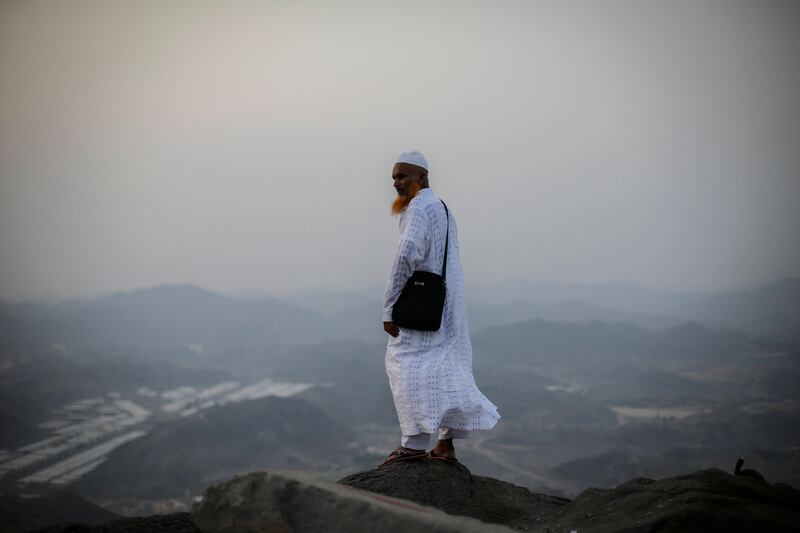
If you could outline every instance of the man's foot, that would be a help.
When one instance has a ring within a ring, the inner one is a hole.
[[[424,450],[414,450],[400,446],[392,452],[389,455],[385,461],[378,466],[379,468],[392,463],[405,461],[419,459],[426,457],[427,455]]]
[[[445,462],[456,463],[458,462],[452,442],[452,439],[448,439],[444,440],[439,440],[436,447],[428,452],[428,457],[431,459],[440,460]]]

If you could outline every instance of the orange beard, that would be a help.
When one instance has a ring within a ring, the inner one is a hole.
[[[402,196],[398,195],[391,205],[391,211],[392,215],[398,215],[405,210],[407,206],[419,191],[421,189],[421,185],[416,182],[412,182],[409,186],[409,190],[407,196]]]

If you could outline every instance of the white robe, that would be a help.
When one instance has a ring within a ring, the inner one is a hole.
[[[472,371],[472,351],[467,322],[465,297],[456,224],[451,210],[449,220],[449,238],[446,277],[446,298],[441,327],[437,332],[427,332],[401,328],[398,337],[389,337],[385,362],[391,388],[403,435],[434,433],[441,427],[465,430],[484,430],[493,428],[500,416],[495,405],[480,392],[475,383]],[[391,321],[392,308],[407,280],[416,269],[441,274],[445,242],[446,217],[442,203],[428,187],[417,192],[400,218],[400,240],[385,295],[383,321]]]

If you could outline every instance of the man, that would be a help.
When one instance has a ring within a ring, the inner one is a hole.
[[[447,217],[443,204],[429,188],[427,160],[418,150],[401,154],[393,168],[392,177],[397,196],[392,205],[392,214],[399,215],[400,240],[384,299],[383,328],[389,335],[386,356],[386,368],[402,432],[401,446],[391,453],[382,465],[426,457],[452,462],[457,462],[452,439],[467,438],[469,431],[492,429],[500,417],[496,407],[477,389],[472,372],[472,352],[467,323],[466,306],[456,224],[452,213]],[[431,332],[400,328],[392,322],[392,309],[406,282],[416,269],[441,274],[445,245],[445,231],[449,226],[449,237],[446,276],[446,297],[440,330]],[[438,443],[426,454],[430,438],[433,432],[438,432]]]

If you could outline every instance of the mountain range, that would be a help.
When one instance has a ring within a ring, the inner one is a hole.
[[[0,303],[0,454],[14,454],[25,445],[48,438],[70,402],[122,399],[146,408],[152,415],[136,429],[146,434],[109,452],[97,466],[69,485],[67,489],[119,514],[145,513],[175,501],[186,508],[207,484],[257,468],[301,468],[332,478],[377,464],[398,444],[399,431],[384,366],[385,336],[380,328],[380,304],[365,295],[307,291],[297,300],[260,295],[234,298],[188,285],[157,287],[53,306]],[[498,407],[503,418],[493,431],[476,434],[459,445],[459,456],[477,474],[506,480],[557,495],[573,496],[588,486],[608,487],[638,475],[661,477],[712,467],[727,469],[740,454],[772,480],[800,485],[800,391],[800,342],[783,326],[794,323],[796,305],[780,291],[792,294],[794,279],[757,290],[711,296],[673,295],[655,306],[658,296],[634,287],[617,287],[629,297],[608,298],[610,287],[573,287],[558,301],[552,286],[533,286],[539,293],[520,291],[504,302],[499,290],[484,299],[471,298],[475,382]],[[290,397],[268,396],[225,404],[215,395],[202,408],[181,413],[163,410],[170,398],[228,387],[246,387],[265,379],[309,385]],[[724,307],[745,308],[752,303],[752,316],[779,317],[782,330],[774,334]],[[693,315],[672,313],[680,302],[705,302],[707,311]],[[11,481],[28,473],[0,481],[7,490],[13,488]]]

